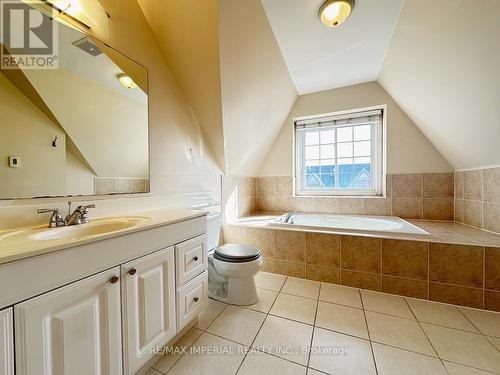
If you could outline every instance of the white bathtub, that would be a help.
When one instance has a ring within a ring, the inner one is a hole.
[[[278,221],[267,224],[272,227],[282,228],[309,229],[342,233],[351,233],[356,234],[360,233],[376,235],[393,234],[424,236],[429,235],[427,232],[398,217],[361,216],[326,214],[312,214],[297,213],[293,217],[291,222],[285,223]]]

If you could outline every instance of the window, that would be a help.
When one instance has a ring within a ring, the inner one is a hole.
[[[384,112],[383,108],[372,110],[361,110],[354,112],[335,114],[319,117],[295,120],[295,195],[383,195],[383,158],[384,154],[383,133]]]

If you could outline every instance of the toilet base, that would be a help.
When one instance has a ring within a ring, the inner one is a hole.
[[[255,283],[254,276],[258,271],[262,264],[262,258],[246,263],[229,263],[221,262],[213,258],[212,254],[209,254],[208,264],[209,272],[209,282],[208,293],[209,297],[215,300],[233,305],[244,306],[252,305],[258,302],[258,298]]]

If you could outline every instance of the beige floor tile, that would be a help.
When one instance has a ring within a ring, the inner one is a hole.
[[[427,355],[437,356],[417,321],[367,311],[366,316],[371,340],[380,343],[389,345]]]
[[[500,350],[500,338],[491,337],[487,337],[487,338],[495,347],[499,352]]]
[[[500,353],[490,344],[486,338],[481,335],[422,323],[422,326],[441,359],[489,371],[500,372]]]
[[[153,368],[151,368],[147,370],[144,374],[145,375],[163,375],[161,374],[163,373],[159,372]]]
[[[319,301],[315,326],[355,336],[366,339],[368,339],[368,333],[363,310],[351,307]]]
[[[469,367],[457,364],[444,361],[445,367],[447,368],[448,372],[449,375],[491,375],[492,373]]]
[[[320,293],[319,299],[323,301],[328,302],[335,303],[358,308],[362,308],[362,307],[359,289],[349,287],[326,283],[322,283]]]
[[[256,286],[259,288],[271,290],[275,291],[279,291],[282,287],[287,277],[283,275],[276,274],[263,272],[259,272],[255,277]]]
[[[468,308],[458,307],[467,317],[484,335],[496,337],[500,337],[500,313],[493,312]]]
[[[306,298],[280,293],[270,311],[270,314],[290,319],[309,324],[314,324],[314,321],[316,310],[317,301]]]
[[[266,316],[264,313],[229,305],[210,326],[206,331],[227,339],[232,340],[244,345],[249,346],[257,334]]]
[[[439,358],[431,357],[384,345],[375,343],[373,343],[373,347],[375,358],[379,375],[420,375],[424,374],[441,375],[445,375],[448,373]]]
[[[307,365],[308,354],[302,350],[310,347],[313,327],[308,325],[273,316],[268,316],[254,342],[253,347],[268,353],[276,355],[280,357],[302,365]]]
[[[361,295],[363,303],[364,309],[368,311],[372,311],[396,316],[409,319],[415,319],[405,300],[403,297],[384,293],[361,290]]]
[[[273,375],[277,374],[284,375],[306,375],[306,367],[281,359],[271,355],[261,353],[254,351],[253,353],[249,353],[245,359],[237,375]]]
[[[309,367],[330,374],[351,374],[356,375],[361,374],[365,375],[376,374],[374,363],[369,341],[325,330],[320,328],[316,328],[314,333],[312,350],[310,360]]]
[[[234,375],[243,360],[245,352],[245,348],[235,343],[207,333],[204,333],[195,343],[191,348],[174,366],[169,372],[169,375]]]
[[[464,330],[478,333],[477,329],[470,323],[458,309],[456,306],[434,302],[421,300],[417,299],[407,298],[407,302],[418,320],[422,322],[444,326],[452,328]]]
[[[318,299],[319,292],[321,283],[315,281],[288,277],[281,291],[281,292],[294,295],[314,299]]]
[[[205,330],[211,324],[224,309],[227,305],[227,304],[211,299],[209,299],[206,307],[202,311],[199,315],[199,321],[195,328]]]
[[[162,373],[167,373],[182,356],[194,343],[201,335],[204,332],[196,328],[192,328],[170,348],[167,348],[173,350],[168,354],[162,356],[152,367]]]
[[[324,375],[324,373],[320,372],[310,368],[308,368],[307,371],[307,375]]]
[[[257,293],[259,300],[256,304],[248,306],[241,306],[241,307],[250,309],[266,313],[268,313],[278,294],[279,293],[274,291],[265,289],[257,288]]]

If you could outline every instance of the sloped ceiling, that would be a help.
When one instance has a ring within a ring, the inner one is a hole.
[[[296,91],[265,13],[259,0],[138,0],[166,60],[179,84],[187,96],[203,131],[222,170],[229,174],[240,175],[254,174],[274,141],[297,96]]]
[[[329,29],[318,21],[318,9],[325,0],[261,0],[299,94],[304,94],[373,81],[377,79],[393,34],[404,0],[356,0],[351,17],[339,28]]]
[[[220,45],[223,115],[226,157],[226,172],[235,175],[256,175],[259,167],[269,151],[297,97],[297,93],[263,8],[259,0],[219,0],[220,30]]]
[[[379,78],[382,85],[456,169],[467,169],[500,164],[500,0],[485,0],[473,3],[463,0],[406,0],[389,50]]]
[[[218,11],[217,0],[138,0],[160,48],[179,85],[181,86],[195,113],[211,151],[220,168],[224,169],[225,158],[224,151],[224,137],[223,133],[219,57]]]

